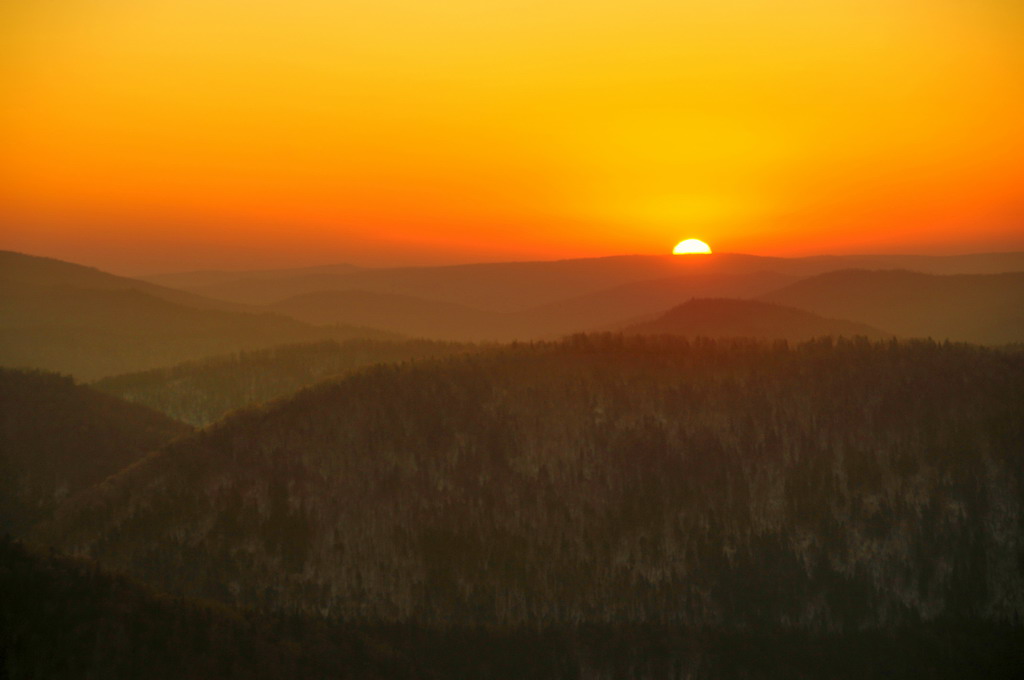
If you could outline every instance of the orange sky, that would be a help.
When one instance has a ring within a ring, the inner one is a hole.
[[[55,0],[4,0],[0,13],[0,247],[53,256],[125,272],[349,262],[373,265],[669,252],[677,240],[697,236],[722,251],[793,255],[828,252],[967,252],[1024,248],[1024,10],[1017,0],[630,0]]]

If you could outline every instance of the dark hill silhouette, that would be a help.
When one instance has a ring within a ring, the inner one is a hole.
[[[285,396],[325,379],[340,376],[370,365],[444,356],[476,350],[474,346],[419,340],[399,342],[356,339],[340,343],[331,341],[312,344],[283,346],[194,361],[171,367],[110,377],[92,384],[96,389],[133,402],[141,403],[176,419],[198,426],[207,425],[231,411]]]
[[[192,295],[58,261],[4,253],[0,273],[0,364],[13,367],[36,368],[68,373],[84,381],[115,374],[164,366],[215,354],[298,342],[359,337],[395,337],[389,333],[351,326],[315,327],[278,314],[222,310],[225,303],[210,301]]]
[[[131,464],[176,437],[190,432],[191,428],[143,406],[131,404],[84,386],[75,385],[70,378],[49,373],[0,369],[0,413],[4,414],[0,428],[0,535],[6,532],[21,536],[32,524],[48,517],[59,502]]]
[[[817,341],[791,349],[769,343],[690,341],[666,337],[578,336],[556,345],[520,346],[443,360],[369,369],[261,408],[243,411],[167,448],[65,504],[35,539],[94,557],[108,568],[127,571],[161,589],[286,611],[323,612],[340,619],[438,626],[528,627],[533,630],[593,625],[684,626],[700,629],[825,632],[890,631],[942,620],[967,627],[1019,621],[1024,611],[1024,580],[1019,561],[1024,539],[1016,528],[1021,510],[1024,355],[962,345]]]
[[[878,327],[904,337],[930,337],[935,339],[992,344],[1024,342],[1024,272],[982,275],[957,275],[937,276],[898,270],[873,271],[850,270],[829,273],[806,279],[765,295],[761,299],[810,311],[826,316],[854,320]]]
[[[652,335],[665,334],[698,337],[720,338],[741,337],[767,339],[784,339],[790,341],[803,341],[822,336],[862,336],[875,339],[886,337],[887,333],[863,324],[826,318],[813,313],[785,306],[750,300],[718,299],[694,299],[672,309],[655,319],[623,328],[623,333]]]

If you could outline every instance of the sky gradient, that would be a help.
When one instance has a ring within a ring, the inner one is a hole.
[[[392,0],[6,0],[0,14],[0,247],[93,264],[124,273],[346,262],[375,265],[666,253],[682,238],[699,237],[717,251],[777,255],[866,252],[941,253],[1024,249],[1024,11],[1016,0],[738,0],[676,1]]]

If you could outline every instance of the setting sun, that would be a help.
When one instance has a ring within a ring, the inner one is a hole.
[[[721,0],[562,3],[383,0],[378,2],[194,0],[65,0],[7,0],[0,11],[4,97],[0,105],[0,247],[76,260],[88,249],[91,263],[127,273],[232,267],[269,267],[346,262],[364,266],[539,259],[663,252],[665,234],[692,227],[716,238],[715,250],[779,256],[874,251],[978,252],[1022,248],[1024,86],[1023,13],[1007,0],[973,2]]]
[[[682,254],[711,254],[712,251],[708,245],[702,241],[697,239],[687,239],[678,243],[673,250],[673,254],[679,255]]]

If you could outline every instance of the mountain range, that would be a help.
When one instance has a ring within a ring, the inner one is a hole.
[[[956,256],[865,256],[774,258],[732,254],[686,257],[660,256],[628,256],[549,262],[488,264],[368,270],[343,267],[337,271],[300,271],[219,273],[217,281],[185,274],[152,278],[227,301],[248,303],[310,323],[352,323],[408,335],[450,340],[499,341],[553,338],[573,332],[616,329],[645,320],[694,298],[759,299],[874,328],[874,333],[996,344],[1024,341],[1021,313],[1023,253],[1000,253]]]
[[[763,258],[754,256],[640,257],[370,270],[347,265],[255,272],[192,272],[138,280],[46,258],[0,252],[0,678],[122,677],[446,679],[713,678],[1019,677],[1022,673],[1024,442],[1024,255]]]
[[[465,342],[553,339],[576,332],[618,330],[647,321],[693,299],[724,298],[767,301],[842,322],[822,331],[917,337],[997,345],[1024,342],[1024,273],[1001,270],[1024,265],[1024,255],[1006,254],[926,258],[905,256],[821,257],[784,259],[734,255],[684,257],[632,256],[554,262],[510,263],[370,270],[341,265],[301,270],[237,273],[205,272],[154,277],[193,290],[176,290],[155,283],[110,275],[88,267],[13,253],[0,254],[0,363],[59,371],[87,380],[158,368],[220,354],[323,340],[414,337]],[[776,338],[805,337],[789,329],[749,323],[720,328],[706,323],[699,330],[711,337],[734,335],[738,328]],[[939,274],[886,269],[833,269],[857,264],[912,265]],[[197,294],[197,289],[224,299]]]

